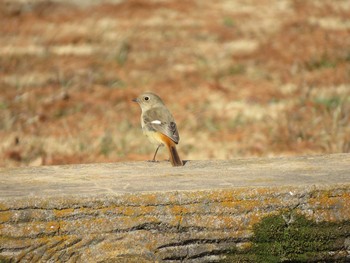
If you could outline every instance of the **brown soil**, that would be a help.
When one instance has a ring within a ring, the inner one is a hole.
[[[343,152],[350,152],[350,2],[346,0],[303,1],[299,0],[190,1],[127,0],[94,1],[45,1],[41,0],[21,1],[0,1],[0,166],[6,167],[30,165],[43,165],[134,160],[146,160],[151,158],[155,147],[146,141],[141,132],[139,120],[140,108],[130,100],[147,89],[159,94],[173,113],[178,124],[181,140],[178,148],[182,159],[224,159],[246,156],[298,155]],[[159,159],[167,159],[164,149],[159,155]]]

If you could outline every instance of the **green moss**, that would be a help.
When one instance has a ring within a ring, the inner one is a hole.
[[[226,258],[222,262],[311,262],[346,262],[346,256],[344,255],[328,252],[335,251],[339,251],[343,250],[345,240],[350,232],[350,222],[333,223],[327,222],[316,223],[315,221],[309,220],[301,215],[292,213],[290,214],[280,214],[267,217],[253,227],[254,235],[252,239],[252,247],[247,251],[232,250]]]

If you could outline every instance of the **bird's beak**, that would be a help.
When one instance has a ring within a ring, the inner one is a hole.
[[[131,100],[134,102],[138,102],[137,98],[135,98]]]

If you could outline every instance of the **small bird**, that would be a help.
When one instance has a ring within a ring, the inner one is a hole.
[[[141,124],[143,132],[152,143],[158,146],[155,152],[154,156],[152,160],[154,163],[158,151],[161,146],[166,146],[167,150],[168,149],[172,166],[183,166],[183,162],[180,158],[175,145],[179,143],[179,135],[176,124],[172,115],[163,102],[159,96],[151,92],[147,92],[132,100],[140,105],[142,113],[141,114]]]

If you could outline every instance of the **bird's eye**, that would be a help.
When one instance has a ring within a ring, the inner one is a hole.
[[[149,100],[149,97],[147,96],[143,99],[147,101]]]

